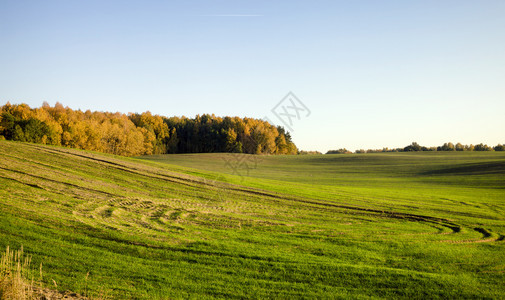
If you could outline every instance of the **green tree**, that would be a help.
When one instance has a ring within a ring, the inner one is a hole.
[[[421,151],[422,149],[422,147],[416,142],[414,142],[410,145],[405,147],[405,148],[402,150],[407,152],[410,151]]]
[[[331,150],[327,151],[326,155],[327,154],[349,154],[353,152],[351,152],[345,148],[341,148],[337,150]]]
[[[493,148],[492,148],[485,144],[481,143],[477,145],[475,145],[475,151],[493,151]]]
[[[18,141],[25,142],[25,136],[23,131],[20,125],[15,125],[15,128],[13,134],[13,138],[11,138],[15,141]]]
[[[499,144],[493,148],[495,149],[493,150],[498,151],[505,151],[505,146],[501,144]]]
[[[41,143],[45,144],[47,141],[47,136],[49,133],[49,128],[45,123],[33,118],[29,118],[31,119],[22,122],[24,128],[23,133],[24,131],[24,138],[26,142]]]

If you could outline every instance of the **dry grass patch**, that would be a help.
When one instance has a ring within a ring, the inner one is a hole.
[[[33,279],[31,282],[25,279],[29,277],[29,269],[31,261],[31,256],[24,256],[23,249],[13,251],[7,246],[5,253],[2,254],[0,265],[0,299],[36,299],[33,290]]]

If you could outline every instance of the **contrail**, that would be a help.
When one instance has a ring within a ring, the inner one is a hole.
[[[202,15],[200,16],[213,17],[260,17],[264,15],[258,14],[210,14],[208,15]]]

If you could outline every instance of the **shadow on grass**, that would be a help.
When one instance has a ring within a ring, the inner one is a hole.
[[[440,169],[436,170],[432,170],[425,172],[420,173],[420,175],[480,175],[501,174],[505,174],[505,161],[496,161],[492,162],[480,163],[465,164],[460,166]]]

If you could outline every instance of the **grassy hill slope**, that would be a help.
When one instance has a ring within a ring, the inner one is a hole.
[[[115,298],[236,298],[307,297],[311,298],[350,297],[409,297],[423,295],[434,297],[504,297],[505,264],[504,169],[505,155],[499,153],[370,155],[332,156],[249,157],[226,154],[159,156],[137,159],[120,157],[56,147],[0,141],[0,246],[22,247],[33,256],[33,265],[43,262],[44,282],[77,292],[97,293],[102,289]],[[246,166],[234,163],[245,159],[249,162]]]

